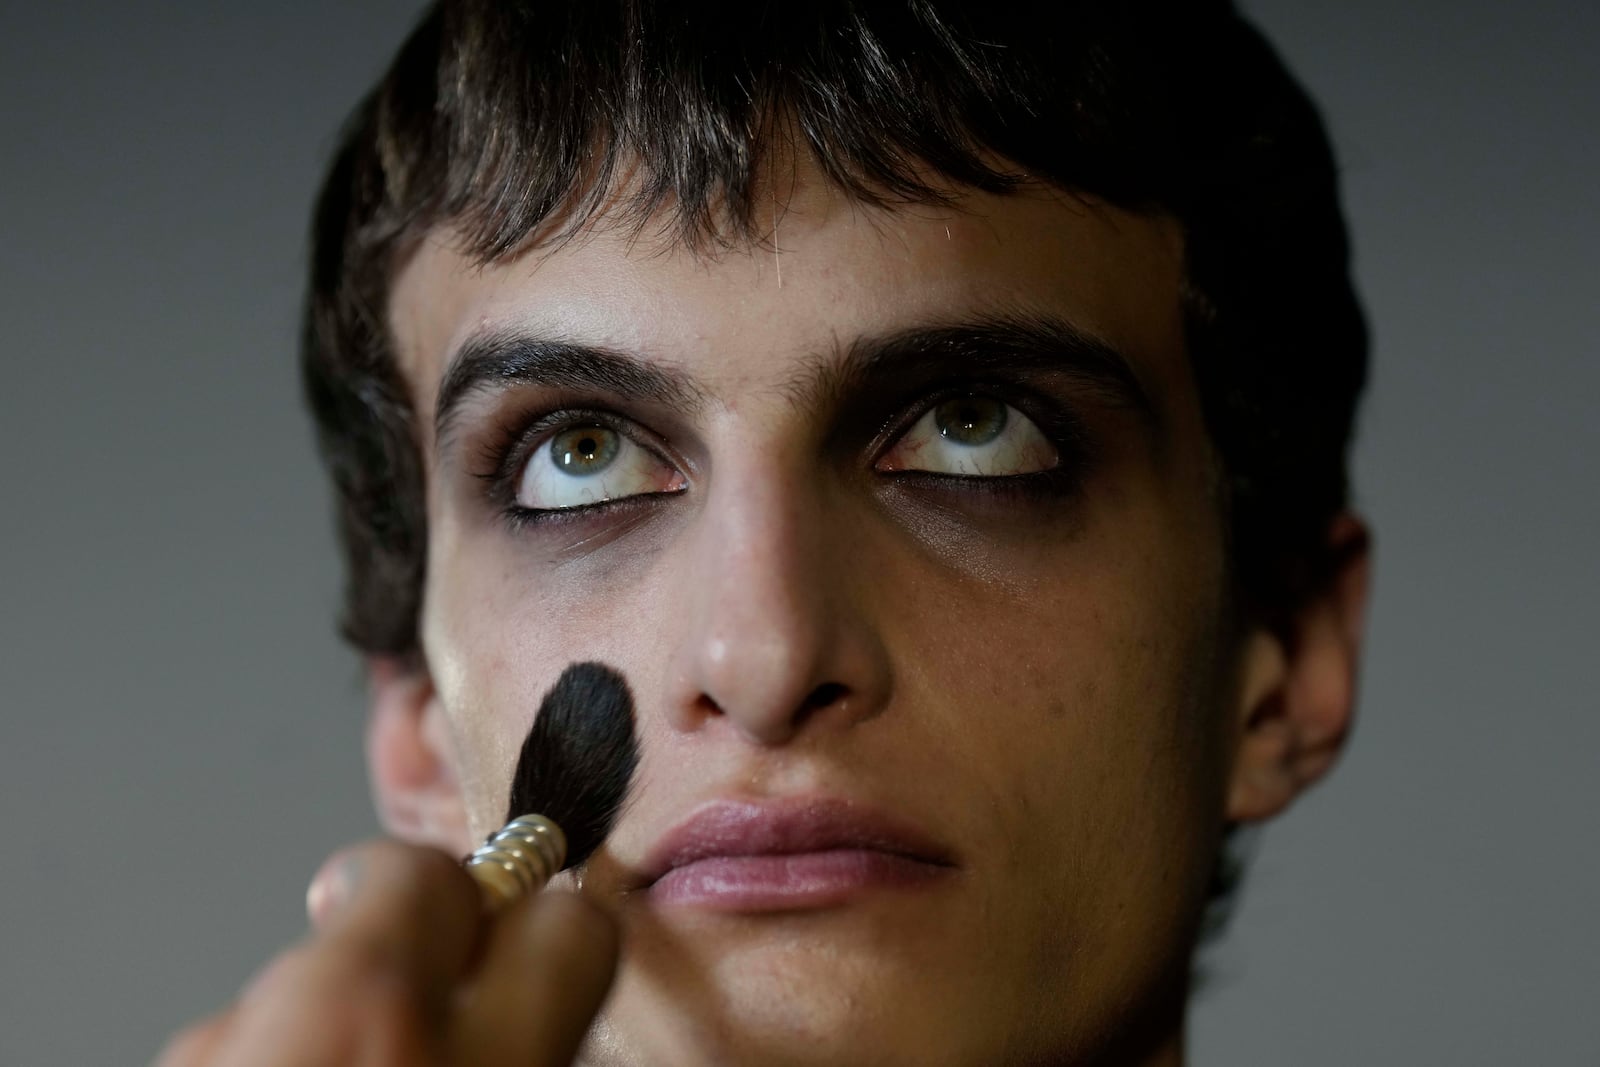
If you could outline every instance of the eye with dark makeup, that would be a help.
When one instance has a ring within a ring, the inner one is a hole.
[[[1001,507],[1033,501],[1070,500],[1078,492],[1094,454],[1084,421],[1071,405],[1035,387],[1002,381],[977,384],[958,384],[940,389],[905,408],[905,414],[888,422],[880,433],[872,467],[890,487],[939,496],[945,503],[967,502]]]
[[[1030,418],[996,396],[970,392],[946,398],[927,408],[909,427],[899,432],[886,452],[878,458],[873,468],[884,473],[911,471],[967,478],[1013,477],[1053,469],[1060,463],[1059,450]]]
[[[934,394],[890,420],[872,461],[872,470],[894,480],[959,493],[990,494],[1023,490],[1060,494],[1069,491],[1081,472],[1083,447],[1078,421],[1053,405],[1026,404],[1039,418],[999,395],[1001,390],[959,389]],[[631,419],[598,409],[563,409],[536,416],[485,449],[490,468],[483,474],[499,507],[518,525],[575,521],[618,508],[647,506],[687,490],[690,481],[679,465],[666,457],[664,445]]]
[[[638,424],[614,412],[598,409],[561,409],[537,416],[496,438],[484,451],[489,468],[480,475],[489,483],[491,498],[510,520],[520,525],[574,520],[623,504],[638,504],[685,491],[689,481],[677,465],[662,456],[663,448]]]

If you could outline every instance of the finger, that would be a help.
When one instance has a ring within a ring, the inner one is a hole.
[[[354,887],[352,883],[352,864],[346,862],[350,855],[349,849],[334,854],[327,859],[312,880],[307,890],[306,901],[307,918],[312,929],[316,931],[324,930],[334,911],[338,910],[352,895]]]
[[[475,884],[453,859],[436,849],[411,846],[392,841],[377,841],[349,850],[333,859],[337,889],[333,901],[323,906],[316,939],[328,952],[348,955],[375,968],[390,971],[416,985],[428,1000],[441,1000],[453,990],[473,953],[480,928],[481,903]]]
[[[345,887],[319,910],[317,934],[279,957],[245,990],[217,1062],[228,1065],[419,1062],[442,1042],[446,1011],[473,950],[479,927],[477,888],[449,857],[438,851],[379,841],[341,853],[320,876]]]
[[[549,892],[517,904],[499,918],[486,945],[482,963],[457,1012],[451,1039],[455,1065],[514,1063],[531,1067],[566,1067],[573,1060],[615,977],[620,940],[615,923],[592,903],[575,893]]]
[[[171,1038],[162,1050],[155,1062],[155,1067],[206,1067],[213,1062],[223,1039],[226,1035],[231,1013],[223,1013],[185,1028]]]

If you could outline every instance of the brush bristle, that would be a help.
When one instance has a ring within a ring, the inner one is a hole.
[[[554,820],[566,834],[568,846],[565,868],[583,863],[601,845],[621,811],[637,762],[633,704],[626,682],[618,672],[598,662],[570,664],[546,694],[523,746],[512,781],[506,821],[535,812]]]

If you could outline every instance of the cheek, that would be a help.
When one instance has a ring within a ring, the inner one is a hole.
[[[1148,565],[1093,567],[1086,564],[1064,575],[1034,580],[1020,598],[987,587],[981,594],[935,594],[903,617],[927,622],[902,636],[904,644],[922,650],[898,657],[930,704],[948,709],[944,728],[961,734],[964,748],[993,749],[996,772],[1023,794],[1069,791],[1094,796],[1151,795],[1176,790],[1188,795],[1214,790],[1219,777],[1217,736],[1222,688],[1216,669],[1222,658],[1213,624],[1218,599],[1182,573],[1163,573]]]
[[[515,762],[544,695],[566,667],[577,661],[599,660],[621,671],[638,698],[652,691],[651,666],[667,662],[666,649],[658,647],[664,628],[648,624],[645,617],[665,596],[645,562],[654,557],[649,551],[630,554],[629,561],[601,568],[581,560],[553,565],[513,538],[464,537],[448,518],[435,522],[431,535],[422,635],[430,670],[449,719],[460,763],[459,776],[474,833],[479,839],[501,826]]]
[[[1224,579],[1220,543],[1211,526],[1129,497],[1112,517],[1084,523],[1050,551],[1031,545],[1009,551],[969,541],[959,569],[946,567],[937,583],[903,574],[895,585],[915,592],[899,612],[917,628],[902,631],[897,663],[910,665],[908,701],[939,709],[940,749],[960,753],[969,791],[985,799],[985,833],[1003,875],[1030,887],[1024,897],[1045,937],[1034,943],[1034,967],[1049,972],[1068,951],[1088,970],[1112,969],[1153,946],[1187,941],[1151,937],[1152,930],[1188,924],[1211,871],[1223,802],[1222,712],[1227,700],[1219,625]],[[1050,930],[1075,939],[1069,947],[1053,939]],[[1183,530],[1205,530],[1208,536],[1180,537]]]

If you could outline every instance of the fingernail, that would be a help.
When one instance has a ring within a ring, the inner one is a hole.
[[[321,926],[350,899],[359,880],[360,870],[359,856],[347,851],[336,854],[325,863],[308,887],[306,904],[308,916],[313,926]]]

